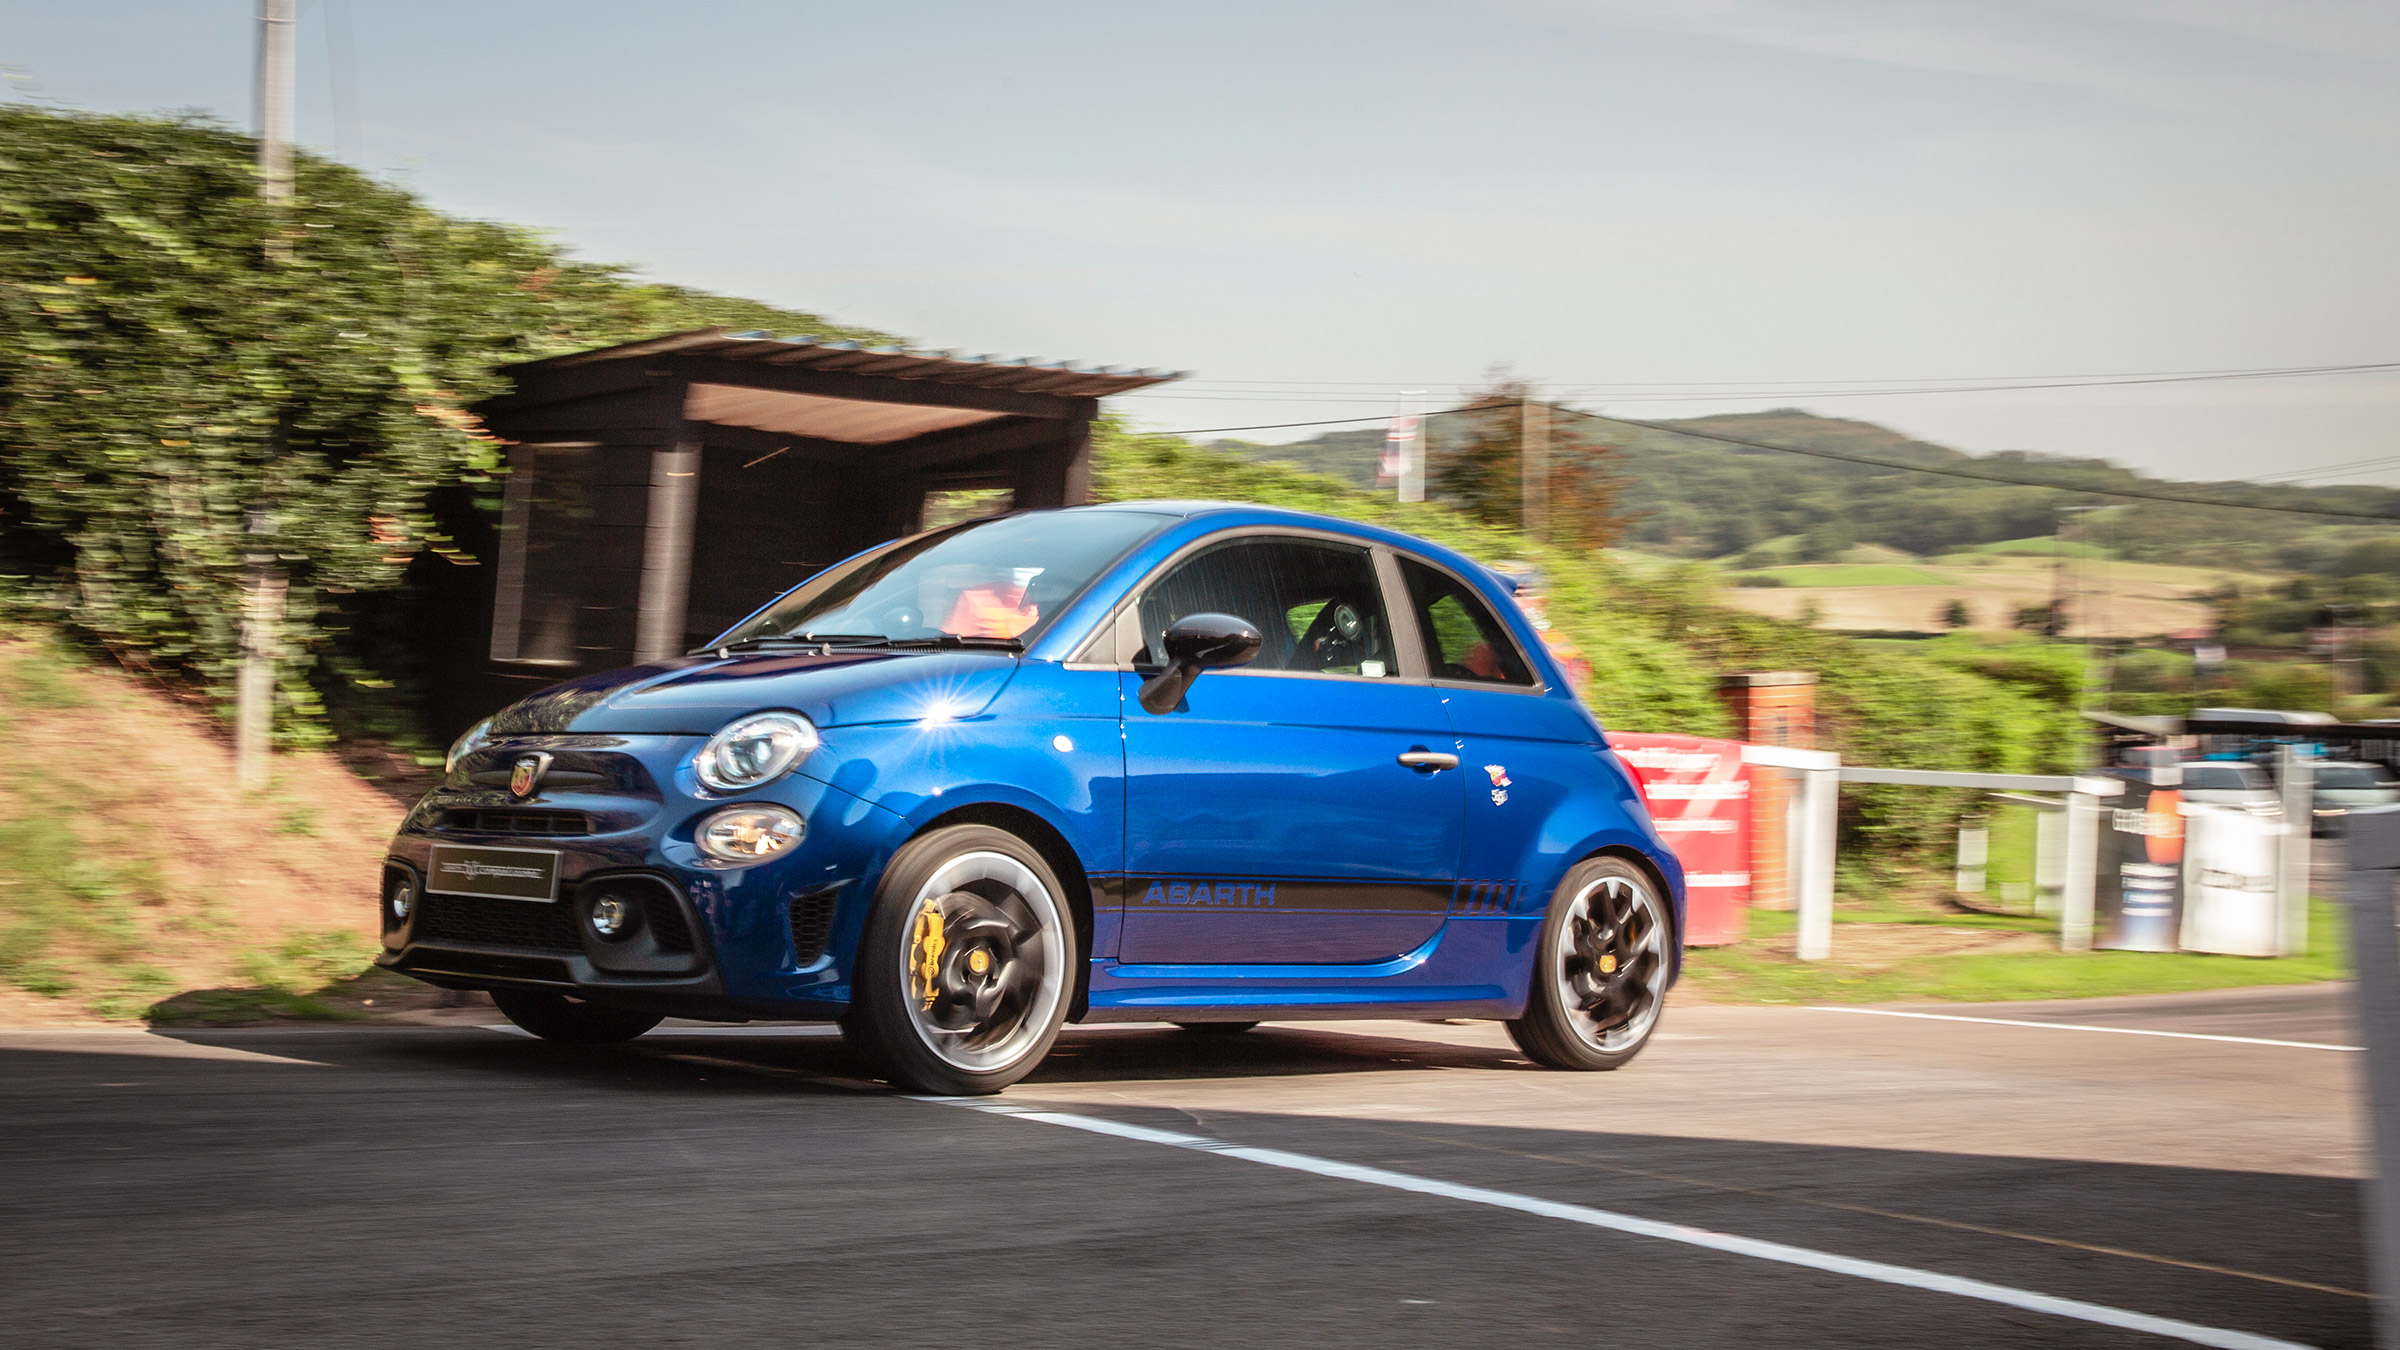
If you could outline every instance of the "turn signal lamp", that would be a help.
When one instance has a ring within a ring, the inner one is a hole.
[[[695,841],[702,852],[718,862],[736,865],[752,865],[785,854],[803,839],[806,825],[796,813],[779,806],[759,805],[725,808],[704,818],[695,829]]]

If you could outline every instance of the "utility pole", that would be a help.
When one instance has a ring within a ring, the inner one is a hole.
[[[261,182],[260,197],[267,202],[287,201],[293,193],[292,146],[294,131],[294,61],[296,0],[261,0],[257,81],[257,112],[259,127],[258,160]]]
[[[1520,443],[1521,523],[1523,530],[1537,540],[1547,540],[1549,533],[1549,411],[1549,406],[1523,397],[1520,401],[1521,419]]]
[[[237,782],[244,792],[265,787],[271,746],[277,636],[288,584],[267,537],[261,537],[245,555],[235,730]],[[292,143],[294,128],[294,37],[296,0],[260,0],[257,85],[259,192],[274,217],[293,195]],[[288,254],[279,218],[267,221],[265,252],[269,264],[280,264]],[[257,536],[272,536],[275,518],[262,504],[251,507],[246,532]]]
[[[1410,409],[1411,435],[1409,443],[1404,447],[1397,487],[1397,500],[1406,503],[1422,503],[1425,497],[1429,431],[1427,418],[1423,415],[1422,398],[1426,390],[1402,391]]]

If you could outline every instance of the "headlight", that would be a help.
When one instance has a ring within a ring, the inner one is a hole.
[[[783,775],[817,747],[821,738],[810,720],[794,712],[768,712],[742,718],[722,729],[701,748],[693,764],[700,782],[719,792],[740,792],[759,787]]]
[[[695,840],[701,851],[722,862],[746,865],[765,861],[786,853],[800,842],[805,832],[805,824],[797,814],[780,806],[759,805],[726,808],[704,818],[695,829]]]
[[[489,738],[488,732],[492,719],[487,717],[473,726],[449,747],[445,760],[445,773],[454,772],[461,759],[482,746]]]

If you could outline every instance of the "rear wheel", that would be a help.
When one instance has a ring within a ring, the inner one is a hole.
[[[845,1033],[876,1074],[907,1090],[944,1095],[996,1093],[1029,1073],[1047,1053],[1064,1018],[1076,958],[1076,938],[1055,876],[1038,851],[1014,835],[990,826],[962,825],[936,830],[902,847],[887,870],[861,939]]]
[[[1586,861],[1570,871],[1555,896],[1542,933],[1526,1015],[1507,1024],[1512,1039],[1532,1060],[1556,1069],[1611,1070],[1631,1060],[1644,1047],[1656,1028],[1666,991],[1672,930],[1665,904],[1648,875],[1624,859],[1605,857]]]
[[[517,1026],[540,1038],[569,1044],[590,1045],[612,1044],[634,1039],[663,1021],[663,1015],[606,1005],[543,990],[499,989],[490,992],[495,1005]]]

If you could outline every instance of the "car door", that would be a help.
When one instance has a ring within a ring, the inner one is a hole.
[[[1476,588],[1448,570],[1403,553],[1394,559],[1432,684],[1444,702],[1462,761],[1466,815],[1460,869],[1459,916],[1538,909],[1548,898],[1527,892],[1552,859],[1543,858],[1543,828],[1578,785],[1591,783],[1595,745],[1592,727],[1574,703],[1549,697],[1514,635]]]
[[[1276,532],[1222,536],[1169,562],[1120,621],[1138,624],[1136,670],[1123,674],[1128,872],[1120,959],[1129,962],[1240,964],[1373,963],[1411,952],[1437,936],[1445,920],[1459,851],[1464,789],[1439,696],[1420,679],[1404,679],[1379,567],[1369,548],[1335,538]],[[1265,638],[1259,657],[1244,668],[1202,673],[1178,708],[1162,715],[1144,712],[1134,696],[1173,622],[1197,613],[1228,613],[1250,622]]]

